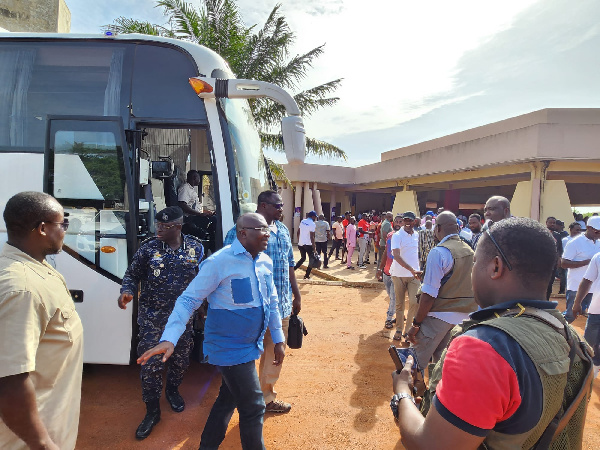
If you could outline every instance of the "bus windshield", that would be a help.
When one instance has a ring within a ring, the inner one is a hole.
[[[236,179],[237,196],[240,207],[240,214],[256,211],[257,205],[256,200],[261,191],[270,189],[269,180],[259,137],[250,108],[247,101],[242,99],[220,99],[228,125],[232,148]]]

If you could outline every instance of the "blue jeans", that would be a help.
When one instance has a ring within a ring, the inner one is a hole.
[[[390,299],[387,314],[387,320],[392,320],[394,316],[395,312],[395,292],[391,276],[387,275],[383,272],[383,282],[386,290]]]
[[[576,291],[568,290],[566,292],[566,309],[563,314],[568,323],[573,323],[574,319],[572,312],[572,307],[573,309],[574,302],[576,295]],[[584,298],[582,302],[582,310],[584,313],[588,309],[592,299],[592,293],[588,293]]]
[[[235,409],[238,408],[241,443],[244,450],[264,450],[264,445],[262,432],[265,407],[264,400],[255,366],[255,360],[232,366],[217,366],[222,378],[222,382],[218,396],[212,408],[201,437],[200,450],[217,450],[225,437],[228,425]]]
[[[588,316],[584,334],[585,339],[592,348],[593,352],[593,364],[597,366],[600,365],[600,314],[589,314]]]

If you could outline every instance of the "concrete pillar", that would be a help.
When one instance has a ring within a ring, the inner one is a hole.
[[[309,182],[304,182],[303,203],[303,209],[301,214],[301,218],[304,219],[307,213],[314,209],[313,197]]]
[[[330,218],[330,222],[334,220],[334,216],[337,216],[341,215],[341,212],[336,210],[336,192],[333,188],[330,194],[330,212],[329,210]]]
[[[320,192],[317,188],[317,182],[313,183],[313,191],[312,189],[313,201],[314,209],[317,213],[318,215],[323,214]]]
[[[567,189],[566,184],[564,180],[545,180],[540,200],[540,216],[539,220],[544,223],[548,216],[552,216],[555,217],[565,223],[566,227],[573,221],[573,217],[572,213],[570,200]]]
[[[295,183],[294,203],[293,226],[291,230],[292,240],[294,243],[298,243],[297,234],[297,230],[299,229],[299,225],[301,220],[302,200],[302,183]]]
[[[294,193],[291,187],[288,186],[287,183],[284,183],[282,188],[279,189],[279,192],[282,198],[284,204],[283,213],[283,222],[290,231],[293,229],[293,222],[294,200]]]
[[[401,214],[407,211],[411,211],[417,214],[419,210],[418,209],[417,196],[416,192],[412,191],[401,191],[396,193],[395,199],[393,205],[392,212],[395,218],[396,214]]]
[[[511,214],[518,217],[531,217],[532,207],[533,203],[539,201],[539,181],[538,179],[537,200],[534,199],[533,192],[533,179],[528,181],[522,181],[517,183],[511,202]]]

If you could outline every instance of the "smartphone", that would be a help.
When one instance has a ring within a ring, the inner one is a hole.
[[[389,352],[391,357],[394,362],[398,374],[403,368],[408,356],[412,356],[414,361],[413,365],[413,369],[420,370],[418,366],[418,362],[414,348],[396,348],[393,344],[389,348]]]

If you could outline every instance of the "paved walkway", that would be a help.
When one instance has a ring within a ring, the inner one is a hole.
[[[312,269],[309,281],[303,279],[307,265],[308,260],[296,272],[296,276],[299,283],[303,283],[322,284],[319,282],[337,283],[345,285],[361,287],[381,287],[383,290],[383,283],[376,280],[376,270],[377,266],[374,262],[374,254],[372,250],[370,256],[371,264],[367,264],[367,269],[360,269],[357,267],[358,251],[355,251],[352,258],[353,266],[356,270],[350,270],[346,268],[346,263],[342,264],[340,260],[335,260],[335,254],[333,254],[327,269]],[[296,245],[294,247],[294,257],[297,262],[300,258],[300,253]]]

